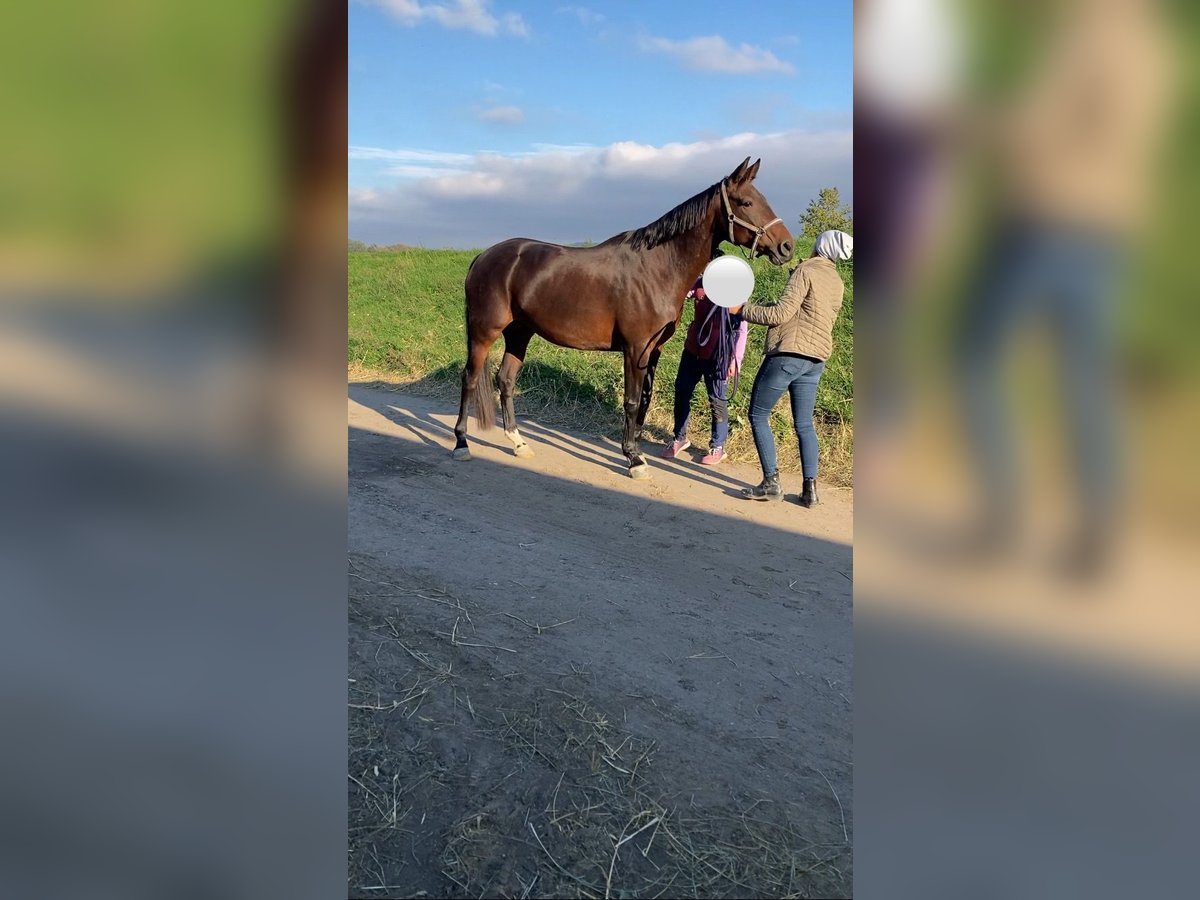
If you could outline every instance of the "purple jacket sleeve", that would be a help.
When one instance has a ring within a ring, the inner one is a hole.
[[[748,334],[748,323],[744,318],[740,323],[736,340],[734,352],[735,359],[740,369],[746,347]]]

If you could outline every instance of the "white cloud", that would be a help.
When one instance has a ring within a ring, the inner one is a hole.
[[[511,34],[524,37],[528,36],[529,32],[527,27],[520,15],[515,13],[505,13],[502,18],[502,23],[505,31]]]
[[[573,15],[578,18],[581,23],[585,25],[592,25],[599,24],[605,21],[605,16],[586,7],[582,6],[563,6],[556,10],[556,14],[566,14]]]
[[[519,124],[524,121],[524,114],[520,107],[510,105],[506,106],[496,106],[476,111],[477,118],[485,122],[505,124]]]
[[[520,155],[534,155],[538,153],[549,152],[572,153],[584,153],[597,148],[593,145],[587,144],[565,144],[543,143],[535,142],[531,145],[532,149]]]
[[[382,171],[387,175],[405,178],[420,178],[441,177],[460,174],[462,170],[453,168],[414,164],[403,164],[387,167]]]
[[[347,158],[359,160],[382,160],[423,164],[428,163],[457,164],[465,164],[472,159],[472,155],[461,153],[453,153],[415,149],[387,149],[357,146],[349,146]]]
[[[504,13],[499,19],[489,11],[490,0],[450,0],[446,4],[424,3],[419,0],[359,0],[362,2],[382,8],[400,23],[412,27],[429,20],[449,29],[467,30],[490,37],[502,33],[526,37],[529,31],[521,16],[515,13]]]
[[[639,39],[639,46],[643,51],[669,55],[691,70],[732,74],[764,74],[769,73],[794,74],[794,67],[789,63],[780,60],[771,51],[743,43],[734,48],[720,35],[679,40],[657,37],[643,37]]]
[[[838,186],[845,202],[852,202],[852,142],[849,127],[819,131],[795,131],[767,134],[746,133],[707,140],[656,146],[626,141],[602,147],[545,145],[518,154],[481,153],[460,164],[426,163],[419,176],[392,186],[349,191],[349,236],[378,244],[402,243],[435,247],[485,247],[511,236],[525,236],[561,243],[605,239],[614,234],[646,224],[729,173],[746,156],[763,159],[757,185],[774,209],[795,231],[804,208],[822,187]]]

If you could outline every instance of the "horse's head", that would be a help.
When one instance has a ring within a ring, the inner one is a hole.
[[[722,209],[716,227],[727,231],[727,239],[739,246],[751,248],[751,256],[765,252],[773,264],[781,265],[790,260],[794,252],[794,241],[788,228],[775,213],[766,199],[752,184],[761,164],[761,159],[751,164],[748,156],[720,185]]]

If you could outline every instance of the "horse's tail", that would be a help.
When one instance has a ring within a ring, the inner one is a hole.
[[[467,273],[464,278],[464,319],[468,344],[468,354],[470,346],[470,329],[472,288],[471,281],[471,273],[475,265],[483,254],[482,253],[474,257],[468,267]]]
[[[492,430],[496,424],[496,403],[492,390],[491,365],[485,361],[483,370],[478,374],[471,398],[477,423],[482,430]]]
[[[492,390],[491,366],[485,359],[483,370],[477,376],[470,400],[477,423],[482,430],[492,430],[496,424],[495,400]],[[467,356],[469,360],[472,351],[473,335],[471,324],[471,289],[469,283],[471,270],[483,254],[478,254],[468,267],[465,309],[465,329],[467,344]]]

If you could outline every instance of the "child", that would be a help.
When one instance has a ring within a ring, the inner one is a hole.
[[[700,378],[704,379],[712,414],[712,439],[710,451],[700,462],[705,465],[716,465],[725,458],[724,446],[729,430],[728,403],[728,382],[740,370],[749,328],[740,315],[731,315],[728,310],[714,304],[706,297],[700,277],[686,296],[694,301],[694,318],[688,329],[674,388],[674,439],[663,452],[663,458],[674,459],[684,450],[691,446],[686,436],[692,397]]]

